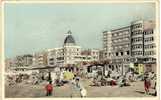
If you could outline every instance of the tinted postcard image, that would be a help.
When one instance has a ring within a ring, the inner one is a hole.
[[[92,3],[67,3],[69,4],[61,3],[4,3],[5,47],[5,98],[48,98],[72,98],[79,97],[77,98],[100,97],[153,97],[157,96],[157,63],[156,38],[157,34],[156,21],[156,3]]]

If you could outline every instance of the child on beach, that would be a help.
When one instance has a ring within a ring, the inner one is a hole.
[[[49,85],[48,83],[45,87],[46,91],[46,96],[51,96],[52,94],[53,89],[52,82],[52,81],[49,81]]]

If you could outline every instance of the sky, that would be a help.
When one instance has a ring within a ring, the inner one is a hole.
[[[7,3],[9,4],[5,4],[4,10],[5,22],[5,57],[8,58],[15,57],[16,55],[29,54],[40,51],[57,47],[62,47],[66,33],[71,29],[72,34],[75,39],[76,43],[83,48],[97,48],[101,49],[103,44],[102,39],[102,32],[107,30],[107,31],[130,25],[132,21],[143,19],[146,20],[155,20],[155,4],[151,3],[135,3],[131,4],[125,3],[117,3],[109,4],[111,3],[103,4],[22,4],[11,4]]]

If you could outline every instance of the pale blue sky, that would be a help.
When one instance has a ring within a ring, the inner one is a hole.
[[[76,41],[78,45],[79,45],[83,48],[102,48],[102,32],[105,30],[109,30],[129,25],[131,21],[137,20],[141,18],[146,19],[155,19],[155,5],[151,3],[130,4],[126,4],[5,4],[5,53],[6,57],[13,57],[17,55],[33,53],[34,52],[39,51],[50,48],[60,47],[63,45],[63,41],[65,37],[65,33],[69,30],[71,30]]]

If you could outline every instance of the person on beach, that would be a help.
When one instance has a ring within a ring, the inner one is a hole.
[[[48,83],[45,87],[46,91],[46,96],[51,96],[52,94],[53,89],[52,82],[52,81],[49,81],[49,85]]]
[[[149,90],[151,86],[151,82],[149,77],[147,75],[144,79],[144,85],[145,93],[148,94],[149,94]]]
[[[86,94],[86,93],[83,93],[85,91],[86,92],[81,83],[80,83],[80,79],[78,77],[73,78],[73,81],[72,81],[72,87],[71,88],[72,89],[72,92],[71,92],[71,97],[83,97],[84,96],[84,94]],[[82,93],[81,92],[82,91]],[[83,94],[82,93],[83,93]]]

